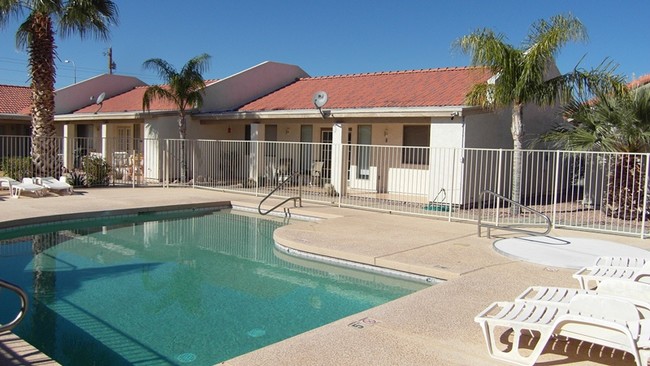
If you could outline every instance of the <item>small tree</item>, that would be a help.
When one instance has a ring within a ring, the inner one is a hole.
[[[616,155],[608,173],[608,182],[605,209],[606,213],[613,217],[630,220],[637,220],[650,215],[650,207],[643,211],[643,202],[648,184],[645,173],[648,162],[643,156],[634,153],[650,153],[650,88],[639,88],[629,93],[614,95],[599,91],[594,98],[581,98],[570,103],[563,109],[567,123],[542,136],[540,140],[552,143],[561,148],[584,151],[597,151],[625,153]]]
[[[111,166],[108,164],[104,158],[89,155],[83,158],[83,162],[85,177],[85,184],[88,186],[107,186],[110,181],[110,174],[112,170]]]
[[[205,87],[205,81],[202,75],[209,67],[210,56],[207,54],[203,54],[190,59],[179,72],[171,65],[167,62],[158,58],[146,60],[143,65],[145,69],[155,70],[164,81],[168,84],[163,86],[157,85],[148,87],[145,92],[143,98],[143,110],[150,110],[151,103],[155,99],[160,99],[169,101],[174,103],[178,110],[178,123],[179,139],[186,140],[186,116],[188,109],[201,107],[203,103],[203,91]],[[185,154],[185,141],[180,141],[180,146],[181,182],[185,182],[187,173],[187,164]]]
[[[54,87],[56,75],[55,66],[56,47],[54,37],[56,27],[62,37],[78,34],[82,39],[90,34],[100,39],[107,39],[109,34],[109,25],[117,23],[118,9],[112,0],[1,0],[0,5],[0,27],[6,25],[12,17],[23,19],[24,13],[28,14],[16,32],[16,43],[19,48],[27,49],[29,56],[29,66],[32,94],[31,114],[32,118],[32,160],[38,175],[51,175],[60,173],[58,157],[59,146],[55,138],[54,115]]]
[[[505,36],[488,29],[478,30],[457,40],[454,46],[463,52],[470,54],[472,64],[489,68],[496,77],[496,82],[486,82],[475,85],[466,98],[468,104],[480,106],[491,109],[512,107],[512,119],[511,130],[514,147],[511,199],[517,202],[521,202],[521,152],[524,140],[524,106],[529,103],[545,106],[568,101],[576,90],[581,92],[596,87],[600,90],[619,91],[624,88],[621,77],[612,76],[610,68],[601,68],[588,72],[576,69],[569,73],[547,79],[548,67],[564,45],[571,41],[581,41],[587,38],[586,30],[580,21],[571,15],[566,16],[558,15],[548,20],[539,20],[533,24],[526,40],[520,49],[506,43]]]

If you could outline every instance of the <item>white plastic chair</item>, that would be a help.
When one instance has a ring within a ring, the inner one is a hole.
[[[545,303],[548,305],[567,306],[574,297],[581,294],[596,295],[603,295],[613,297],[619,297],[627,300],[633,303],[644,319],[650,319],[650,284],[626,280],[616,279],[606,279],[601,282],[596,290],[589,290],[573,288],[534,286],[528,288],[519,295],[515,300],[517,302],[530,302]]]
[[[646,282],[650,282],[650,263],[647,263],[641,267],[629,267],[607,266],[596,266],[584,267],[573,274],[573,278],[577,279],[582,289],[590,289],[598,286],[600,282],[608,278],[623,279],[633,281]]]
[[[624,299],[600,295],[578,294],[571,299],[568,305],[533,302],[494,302],[474,319],[482,327],[488,351],[492,357],[522,365],[533,365],[541,354],[551,337],[562,336],[624,351],[632,354],[638,366],[646,365],[650,356],[650,321],[641,318],[634,304]],[[502,351],[497,341],[502,336],[496,334],[496,327],[504,327],[514,332],[513,344]],[[521,355],[520,346],[522,332],[528,332],[538,340],[529,355]]]
[[[10,198],[19,198],[23,192],[28,192],[32,193],[37,197],[43,197],[48,190],[44,187],[34,184],[31,178],[24,178],[22,183],[9,177],[0,177],[0,185],[4,188],[8,188],[10,191]]]
[[[42,186],[46,188],[50,191],[56,192],[60,194],[68,194],[68,195],[73,193],[73,187],[65,181],[65,177],[62,177],[58,180],[52,177],[46,177],[42,178],[38,177],[33,181],[37,184]]]

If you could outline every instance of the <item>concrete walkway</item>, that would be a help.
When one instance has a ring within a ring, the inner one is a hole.
[[[506,233],[495,239],[477,238],[475,225],[325,206],[305,202],[303,208],[292,209],[292,214],[323,218],[318,221],[292,221],[274,232],[274,239],[280,244],[303,251],[441,278],[447,281],[410,295],[228,361],[225,365],[457,365],[503,365],[489,357],[480,329],[472,319],[492,301],[511,300],[530,285],[542,285],[577,287],[578,283],[570,277],[574,270],[530,263],[497,253],[493,247],[494,240],[514,236]],[[233,206],[256,207],[261,198],[202,190],[174,188],[107,188],[81,191],[71,197],[22,198],[14,201],[0,194],[0,227],[12,226],[17,222],[58,220],[62,215],[91,212],[108,216],[107,210],[138,210],[177,205],[195,205],[231,202]],[[588,352],[584,347],[576,349],[571,344],[547,350],[539,361],[581,364],[633,365],[630,355],[621,361],[621,352],[609,353]],[[634,238],[562,231],[555,231],[553,236],[591,238],[624,244],[644,249],[650,248],[650,242]],[[17,362],[21,355],[5,356],[0,351],[0,364],[29,364]],[[359,328],[349,325],[366,317],[377,321],[371,326]]]

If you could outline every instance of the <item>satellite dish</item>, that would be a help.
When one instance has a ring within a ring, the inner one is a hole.
[[[103,102],[105,98],[105,92],[103,92],[97,97],[96,104],[100,106],[99,107],[94,113],[95,114],[97,114],[101,109],[103,105]]]
[[[324,91],[319,91],[314,94],[313,98],[313,102],[316,107],[320,110],[326,103],[328,101],[328,97],[326,92]]]
[[[331,115],[330,114],[329,110],[324,112],[321,108],[327,103],[328,99],[327,93],[324,91],[319,91],[314,94],[314,95],[312,99],[313,103],[319,111],[322,117],[325,119],[327,115]]]
[[[96,104],[101,105],[103,101],[104,100],[106,95],[105,92],[103,92],[97,97]]]

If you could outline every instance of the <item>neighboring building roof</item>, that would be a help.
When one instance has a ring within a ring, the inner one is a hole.
[[[236,111],[243,112],[313,109],[312,96],[319,91],[325,91],[328,95],[328,101],[324,107],[328,109],[384,108],[463,106],[465,97],[474,84],[487,81],[492,75],[487,69],[475,67],[459,67],[457,68],[447,68],[330,76],[302,78],[287,86],[240,107]]]
[[[0,113],[13,114],[22,114],[29,115],[29,109],[31,102],[31,91],[30,87],[7,85],[0,85]]]
[[[644,86],[648,84],[650,84],[650,74],[646,74],[633,81],[629,83],[628,82],[628,87],[631,89]]]
[[[110,98],[105,99],[102,104],[101,113],[143,112],[142,105],[143,96],[148,86],[141,86]],[[174,111],[178,109],[175,104],[166,100],[156,98],[152,100],[150,107],[150,111]],[[74,114],[87,113],[95,113],[99,107],[95,104],[91,104],[74,112]],[[206,87],[216,82],[218,80],[206,80]]]
[[[147,84],[137,78],[129,76],[114,74],[101,74],[74,84],[63,87],[56,90],[55,101],[55,114],[60,115],[72,113],[77,110],[92,104],[97,97],[103,93],[107,99],[133,89],[140,86],[146,86]]]
[[[143,96],[147,88],[146,86],[142,86],[104,100],[102,104],[101,113],[137,112],[142,111],[142,102]],[[150,110],[155,111],[165,111],[174,110],[175,108],[174,104],[165,100],[157,99],[153,99]],[[92,104],[74,112],[74,114],[83,113],[95,113],[99,108],[97,104]]]

